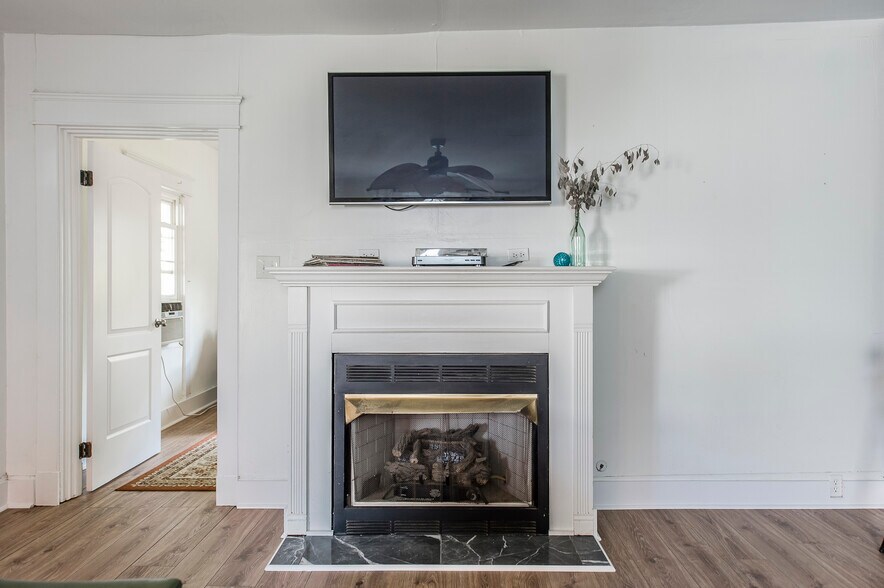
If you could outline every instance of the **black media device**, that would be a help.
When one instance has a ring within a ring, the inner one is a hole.
[[[328,77],[329,119],[330,204],[550,203],[551,199],[550,72],[330,73]]]

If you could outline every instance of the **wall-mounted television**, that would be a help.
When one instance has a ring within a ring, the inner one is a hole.
[[[435,73],[329,73],[330,204],[338,204],[549,203],[551,199],[550,72],[439,72]]]

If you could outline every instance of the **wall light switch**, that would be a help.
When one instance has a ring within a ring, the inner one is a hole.
[[[257,268],[256,277],[259,279],[273,279],[272,275],[266,272],[266,268],[276,268],[280,266],[280,256],[257,256]]]

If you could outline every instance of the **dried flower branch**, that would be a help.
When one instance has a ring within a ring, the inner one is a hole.
[[[654,153],[653,165],[660,165],[659,152],[653,145],[642,144],[625,151],[611,162],[597,164],[588,172],[579,151],[572,161],[559,157],[559,179],[557,185],[562,192],[571,208],[579,212],[580,208],[589,209],[597,205],[601,205],[604,197],[614,198],[617,189],[602,180],[606,177],[612,177],[627,168],[630,172],[637,165],[647,162]]]

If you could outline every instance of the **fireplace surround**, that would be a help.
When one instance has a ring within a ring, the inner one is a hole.
[[[548,481],[548,357],[544,354],[334,354],[333,497],[333,528],[335,533],[378,534],[398,532],[443,533],[548,533]]]
[[[286,480],[279,480],[290,490],[283,521],[286,535],[332,535],[334,502],[333,449],[334,397],[333,358],[339,354],[544,354],[548,361],[549,484],[548,517],[549,535],[597,535],[597,518],[593,503],[592,395],[593,291],[614,269],[605,267],[527,267],[439,268],[382,267],[360,268],[281,268],[268,270],[285,288],[287,314],[280,328],[288,330],[288,380],[290,405],[280,407],[279,417],[291,423]],[[463,428],[449,423],[428,428]]]

